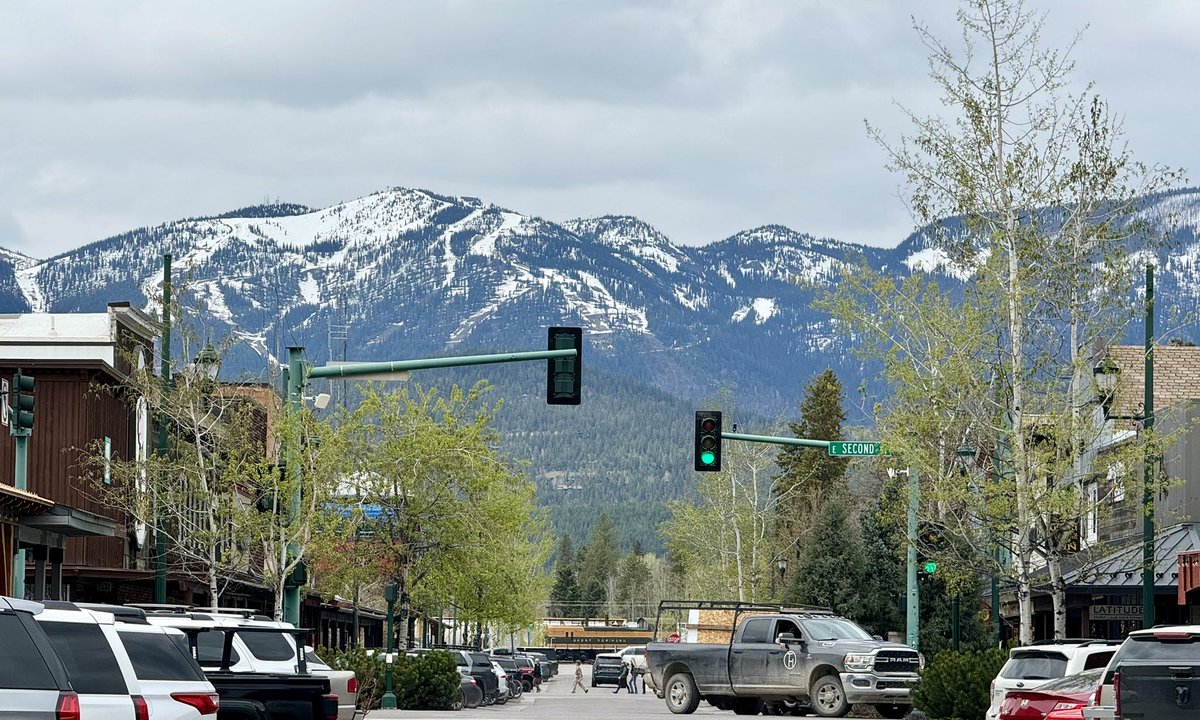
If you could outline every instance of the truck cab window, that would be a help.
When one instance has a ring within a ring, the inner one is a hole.
[[[770,635],[770,631],[774,620],[767,618],[754,618],[746,620],[741,640],[744,643],[772,643],[773,639]]]
[[[773,638],[783,634],[789,634],[799,639],[803,637],[801,631],[794,622],[785,619],[777,620],[774,636]]]

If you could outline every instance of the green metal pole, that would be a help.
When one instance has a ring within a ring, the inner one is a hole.
[[[1144,513],[1143,532],[1143,621],[1145,629],[1155,626],[1155,542],[1155,497],[1152,485],[1154,473],[1154,458],[1147,452],[1144,458],[1144,477],[1143,500]],[[1153,265],[1147,263],[1146,270],[1145,323],[1145,357],[1144,412],[1143,428],[1149,432],[1154,427],[1153,362],[1154,322],[1154,286]]]
[[[748,434],[725,432],[721,432],[722,439],[797,446],[827,449],[831,441],[816,440],[801,438],[789,438]]]
[[[305,370],[302,359],[303,347],[288,346],[288,361],[286,411],[294,422],[302,410],[301,397],[305,383]],[[299,439],[294,431],[289,431],[288,444],[288,465],[294,486],[289,506],[289,517],[294,518],[298,516],[301,502],[300,489],[302,477],[300,463]],[[300,596],[301,588],[292,584],[284,584],[284,620],[298,627],[300,623]],[[288,553],[289,560],[296,554],[296,548],[289,542]]]
[[[163,296],[162,315],[163,323],[161,344],[160,373],[163,387],[164,397],[170,393],[171,387],[170,359],[171,355],[171,270],[172,254],[164,254]],[[155,493],[155,542],[154,565],[155,574],[154,595],[154,603],[163,604],[167,603],[167,538],[160,525],[163,521],[157,501],[157,493]],[[158,420],[158,439],[156,451],[159,456],[165,458],[168,452],[168,426],[166,413],[160,413]],[[160,487],[166,487],[167,477],[164,469],[161,479]],[[215,597],[212,604],[216,605]]]
[[[397,361],[367,362],[313,368],[307,371],[306,379],[338,378],[381,373],[390,373],[417,370],[479,365],[573,357],[577,356],[578,351],[572,348],[560,350],[519,352],[472,356],[464,356]]]
[[[393,690],[393,659],[392,654],[394,650],[394,615],[395,593],[395,583],[392,583],[386,596],[387,600],[387,640],[386,644],[387,662],[385,681],[385,692],[381,699],[380,709],[395,709],[397,705],[397,700]]]
[[[15,436],[14,486],[18,489],[27,490],[27,451],[28,435],[22,434]],[[13,597],[24,598],[25,594],[25,572],[26,566],[24,550],[17,550],[14,556],[13,579]],[[15,388],[9,392],[16,393]],[[15,418],[9,421],[16,423]]]
[[[919,482],[917,469],[909,467],[908,472],[907,556],[907,603],[906,644],[915,650],[919,649],[919,591],[917,583],[917,517],[919,498]]]

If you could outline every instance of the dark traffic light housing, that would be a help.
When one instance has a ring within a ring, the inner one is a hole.
[[[19,371],[13,375],[11,394],[11,408],[10,431],[12,435],[30,435],[34,425],[34,413],[35,399],[33,394],[35,382],[34,377],[25,375]]]
[[[577,351],[575,357],[552,358],[547,361],[547,403],[553,405],[579,405],[581,401],[582,341],[582,329],[578,327],[549,327],[548,332],[548,351],[573,349]]]
[[[705,472],[721,471],[721,433],[722,415],[720,411],[695,411],[694,470]]]

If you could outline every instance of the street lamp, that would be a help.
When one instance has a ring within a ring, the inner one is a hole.
[[[788,566],[788,560],[786,556],[778,556],[775,561],[776,568],[778,572],[779,582],[779,586],[785,586],[783,582]],[[776,595],[776,581],[775,574],[771,573],[771,596],[774,601]]]
[[[216,349],[210,342],[207,341],[194,360],[192,367],[197,376],[212,381],[216,380],[220,370],[221,364],[221,357],[219,353]]]
[[[393,582],[387,585],[385,589],[385,597],[387,608],[387,631],[386,654],[385,694],[381,697],[380,709],[396,709],[397,701],[393,688],[393,670],[395,601],[397,597],[397,584]]]

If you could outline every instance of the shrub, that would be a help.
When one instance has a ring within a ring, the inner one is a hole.
[[[393,690],[397,699],[397,708],[405,710],[448,710],[460,691],[460,676],[452,655],[444,651],[436,651],[412,657],[400,653],[395,657],[393,667]],[[358,682],[357,708],[363,710],[378,709],[386,687],[387,666],[382,651],[370,656],[362,647],[341,650],[317,647],[317,654],[334,669],[355,671]]]
[[[935,720],[982,720],[990,702],[990,685],[1009,656],[1003,649],[991,649],[978,652],[958,652],[948,651],[940,653],[923,673],[919,682],[914,686],[912,694],[914,705]]]

